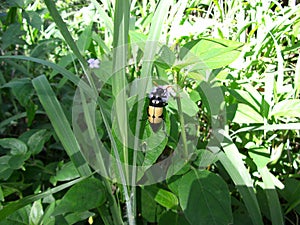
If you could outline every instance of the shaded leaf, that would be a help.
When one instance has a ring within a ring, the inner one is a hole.
[[[104,203],[106,199],[105,192],[105,188],[103,184],[99,180],[95,178],[89,178],[77,184],[70,188],[70,189],[64,196],[59,204],[55,209],[52,215],[54,216],[70,212],[81,212],[98,207]]]
[[[3,148],[7,148],[10,149],[10,154],[13,155],[21,155],[26,153],[27,151],[27,147],[25,143],[18,139],[14,138],[2,138],[4,139],[0,139],[0,144]]]
[[[166,211],[168,212],[163,213],[159,219],[159,223],[157,224],[162,225],[170,224],[175,225],[190,225],[190,224],[182,214],[176,213],[170,211]]]
[[[232,217],[231,204],[229,192],[228,188],[225,182],[220,177],[215,174],[205,170],[203,171],[197,171],[193,170],[183,176],[180,183],[178,191],[179,191],[179,195],[180,203],[184,211],[185,216],[191,224],[203,225],[208,224],[212,225],[214,224],[219,225],[223,224],[226,225],[232,223]]]

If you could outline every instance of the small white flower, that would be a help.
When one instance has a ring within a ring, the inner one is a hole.
[[[89,65],[89,66],[91,69],[95,68],[99,68],[100,66],[100,60],[98,59],[94,59],[92,58],[87,61]]]

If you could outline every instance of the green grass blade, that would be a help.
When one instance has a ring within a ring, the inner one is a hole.
[[[150,31],[148,37],[148,39],[145,46],[142,69],[141,74],[141,78],[143,78],[151,76],[151,71],[154,58],[159,42],[163,29],[164,22],[166,19],[169,12],[170,5],[172,4],[172,1],[168,0],[161,0],[158,5],[154,15],[152,19]]]
[[[225,152],[219,152],[218,157],[220,161],[225,168],[238,189],[243,198],[246,207],[248,211],[254,225],[263,225],[262,217],[258,203],[255,194],[252,181],[250,175],[244,165],[243,161],[237,148],[229,137],[225,137],[221,144]]]
[[[50,86],[49,82],[44,75],[35,78],[32,82],[34,87],[40,100],[40,101],[46,112],[57,135],[66,151],[71,160],[74,164],[78,171],[81,176],[88,176],[92,173],[87,163],[81,154],[79,145],[75,137],[68,121],[65,115],[59,102]]]
[[[113,47],[114,47],[112,87],[113,94],[115,98],[115,102],[114,102],[116,109],[114,116],[118,125],[116,129],[116,135],[120,136],[119,139],[122,143],[122,149],[119,149],[123,157],[125,165],[129,165],[129,156],[127,147],[128,145],[128,123],[127,100],[126,87],[127,83],[126,78],[126,72],[125,70],[128,63],[128,35],[129,29],[130,7],[130,0],[116,0],[115,3],[114,26]],[[112,143],[115,155],[117,159],[118,168],[119,172],[122,182],[124,195],[126,203],[126,207],[128,222],[131,225],[135,224],[134,215],[135,213],[132,207],[132,203],[128,193],[127,182],[125,181],[129,181],[129,168],[120,166],[120,158],[118,152],[117,146],[107,123],[103,113],[103,118]]]
[[[265,167],[260,169],[259,170],[260,174],[262,177],[264,185],[264,189],[266,194],[269,208],[271,217],[272,224],[275,225],[282,225],[284,224],[283,215],[280,204],[278,196],[273,180],[269,171],[267,167]]]

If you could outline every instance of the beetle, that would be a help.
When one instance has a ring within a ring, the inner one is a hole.
[[[164,118],[163,114],[164,108],[168,103],[164,102],[162,98],[157,95],[155,95],[150,98],[150,100],[149,105],[147,109],[148,119],[149,122],[151,127],[154,132],[157,132],[160,127],[161,123],[163,122]]]
[[[175,96],[175,93],[171,85],[165,85],[163,86],[159,85],[155,87],[154,87],[152,91],[150,92],[149,97],[150,100],[148,108],[147,107],[148,120],[153,131],[157,132],[160,127],[161,123],[165,120],[163,115],[165,106],[168,105],[167,100],[168,100],[170,96]]]

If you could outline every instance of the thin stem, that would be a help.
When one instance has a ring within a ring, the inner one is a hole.
[[[176,96],[176,100],[178,108],[179,120],[181,129],[181,133],[183,145],[184,153],[184,158],[185,158],[187,162],[188,160],[188,152],[187,141],[185,128],[185,124],[184,120],[183,113],[182,109],[180,96],[178,96],[180,95]]]

